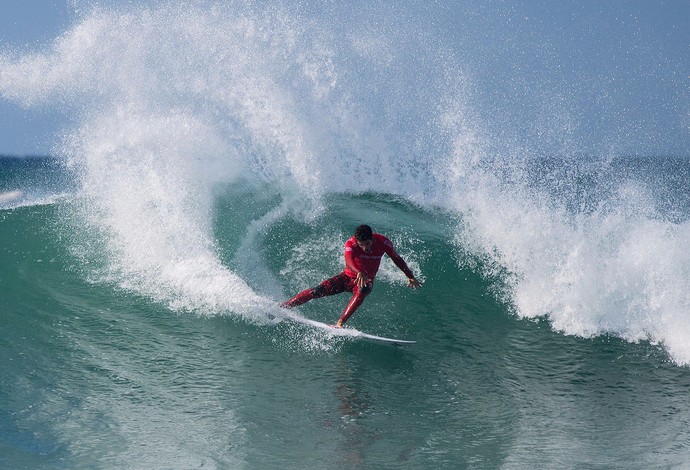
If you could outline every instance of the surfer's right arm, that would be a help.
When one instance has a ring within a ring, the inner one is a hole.
[[[346,268],[352,272],[356,274],[355,281],[356,285],[361,288],[365,287],[369,281],[368,277],[364,272],[359,270],[355,265],[353,257],[351,248],[346,247],[344,255]]]

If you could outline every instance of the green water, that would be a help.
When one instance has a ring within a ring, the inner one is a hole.
[[[296,233],[284,232],[279,224],[265,234],[261,245],[268,264],[283,265],[291,252],[284,247],[319,232],[333,230],[336,220],[348,227],[357,206],[368,206],[369,216],[386,209],[382,224],[396,235],[393,223],[400,220],[399,232],[416,234],[408,249],[422,253],[416,259],[426,284],[418,293],[406,290],[401,284],[379,280],[375,291],[351,322],[364,331],[418,340],[416,345],[401,347],[329,338],[295,325],[250,323],[229,313],[210,316],[176,311],[111,285],[85,282],[87,267],[76,263],[60,221],[66,204],[20,208],[2,212],[0,222],[3,309],[1,430],[3,466],[15,468],[667,468],[682,467],[687,457],[690,376],[685,368],[671,364],[661,348],[644,343],[634,344],[606,336],[585,339],[554,333],[547,322],[520,320],[492,297],[488,283],[471,270],[459,270],[440,226],[429,214],[387,198],[364,196],[340,201],[314,226],[289,224]],[[323,320],[337,315],[347,298],[335,297],[306,305],[302,314]],[[231,237],[231,223],[216,228]]]

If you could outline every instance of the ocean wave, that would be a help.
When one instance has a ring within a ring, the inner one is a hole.
[[[288,219],[312,225],[328,210],[327,195],[372,193],[398,196],[456,223],[457,256],[462,266],[477,263],[497,285],[496,292],[523,318],[547,316],[557,330],[583,336],[611,333],[632,341],[644,339],[664,344],[677,363],[690,363],[687,284],[689,279],[687,206],[664,203],[654,188],[629,175],[588,180],[580,178],[589,158],[594,160],[594,177],[622,158],[618,125],[598,131],[603,143],[592,147],[588,123],[578,121],[579,108],[572,109],[583,90],[566,97],[555,85],[540,91],[530,89],[524,109],[538,108],[528,129],[522,126],[526,116],[497,120],[499,105],[485,106],[482,78],[441,40],[405,15],[335,27],[304,8],[296,13],[279,6],[264,9],[242,3],[180,3],[156,6],[98,7],[86,12],[46,50],[14,58],[9,53],[0,57],[0,93],[28,106],[58,106],[76,122],[55,149],[75,169],[79,183],[76,224],[97,240],[89,254],[90,241],[74,240],[76,252],[107,259],[95,277],[152,297],[176,309],[218,314],[232,312],[262,322],[273,301],[221,260],[213,229],[217,189],[248,181],[280,198],[279,214],[256,213],[257,224],[245,227],[249,250],[255,231]],[[559,172],[529,172],[524,163],[566,154]],[[600,83],[602,96],[615,85]],[[627,123],[629,138],[638,123]],[[588,150],[600,156],[583,158]]]

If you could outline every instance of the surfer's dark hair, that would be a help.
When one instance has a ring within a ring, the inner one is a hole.
[[[371,227],[365,224],[358,226],[355,230],[355,239],[361,241],[365,241],[373,239],[373,233]]]

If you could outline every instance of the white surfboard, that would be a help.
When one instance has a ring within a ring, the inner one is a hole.
[[[339,328],[317,321],[302,317],[292,312],[288,311],[285,314],[285,318],[293,321],[311,326],[326,331],[330,334],[337,336],[341,336],[365,339],[372,341],[376,341],[389,343],[397,345],[410,344],[416,343],[416,341],[404,340],[379,336],[362,332],[353,328]]]

